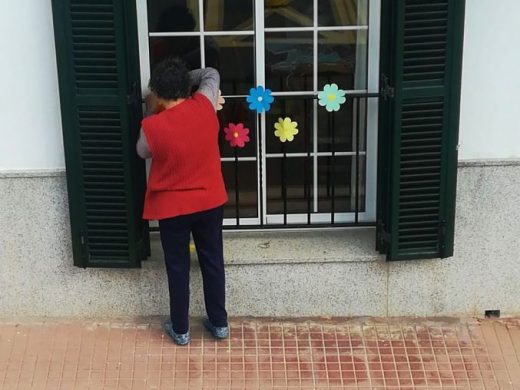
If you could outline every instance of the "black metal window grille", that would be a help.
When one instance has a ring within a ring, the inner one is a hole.
[[[326,117],[326,125],[314,133],[311,115],[303,115],[306,119],[298,125],[299,132],[294,139],[299,141],[298,147],[292,147],[292,143],[281,143],[274,135],[274,120],[266,120],[265,132],[261,132],[260,115],[255,119],[255,128],[250,130],[251,143],[255,146],[256,156],[250,157],[240,148],[231,148],[222,134],[221,149],[227,149],[222,160],[229,201],[225,208],[225,230],[244,229],[344,227],[350,226],[373,225],[374,221],[360,218],[360,214],[366,212],[366,189],[367,127],[369,111],[369,102],[377,103],[378,93],[350,93],[340,111],[330,113],[320,106],[320,116]],[[313,106],[312,101],[318,98],[312,95],[275,96],[281,106],[281,117],[292,116],[285,104],[286,100],[299,101],[305,109]],[[351,117],[352,127],[335,127],[336,115],[345,109]],[[321,149],[314,147],[316,135],[325,135],[326,141]],[[349,152],[337,146],[346,144],[346,139],[352,142]],[[268,151],[274,143],[279,143],[279,150],[275,153]],[[257,177],[251,169],[243,168],[244,163],[255,166]],[[348,170],[350,175],[341,175]],[[295,175],[294,166],[299,173]],[[317,166],[320,172],[314,172]],[[255,181],[258,187],[251,185]]]

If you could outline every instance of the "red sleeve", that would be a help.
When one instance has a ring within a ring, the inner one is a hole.
[[[193,95],[193,99],[210,108],[212,112],[216,112],[212,102],[210,100],[207,96],[202,93],[198,92],[195,92]]]

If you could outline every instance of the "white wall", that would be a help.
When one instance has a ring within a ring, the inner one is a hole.
[[[520,11],[520,0],[466,0],[466,11],[464,57],[462,85],[459,159],[467,159],[520,158],[520,49],[520,30],[518,26],[518,15]]]
[[[50,0],[19,0],[0,2],[0,22],[3,32],[0,36],[0,49],[3,57],[0,63],[0,109],[2,114],[0,152],[0,170],[64,168],[64,163],[51,9]],[[520,42],[520,31],[517,27],[517,16],[520,12],[520,2],[516,0],[467,0],[466,25],[461,111],[460,146],[460,159],[520,158],[520,127],[516,114],[520,109],[520,52],[517,48]]]
[[[0,170],[37,169],[47,169],[64,168],[64,162],[60,113],[51,7],[51,0],[0,1],[0,25],[2,29],[0,36],[0,49],[1,53],[0,68],[0,110],[1,116],[0,133],[2,137],[0,144]]]

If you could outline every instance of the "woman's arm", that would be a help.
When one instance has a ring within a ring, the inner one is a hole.
[[[137,153],[140,157],[144,159],[151,158],[152,156],[151,152],[148,145],[145,135],[142,129],[140,131],[140,135],[138,141],[136,145],[136,149]]]
[[[220,76],[217,70],[213,68],[208,67],[208,68],[193,70],[189,72],[191,82],[194,86],[198,85],[197,92],[204,94],[208,98],[215,108],[217,108],[219,91],[220,81]]]

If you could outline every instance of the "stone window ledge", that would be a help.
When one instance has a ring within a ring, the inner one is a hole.
[[[375,251],[375,228],[371,227],[322,230],[273,231],[251,232],[224,232],[224,253],[226,265],[255,265],[278,264],[360,262],[378,261],[384,258]],[[163,254],[158,233],[152,233],[152,254],[151,258],[143,262],[143,268],[163,263]],[[192,260],[196,263],[196,257],[194,253]]]

